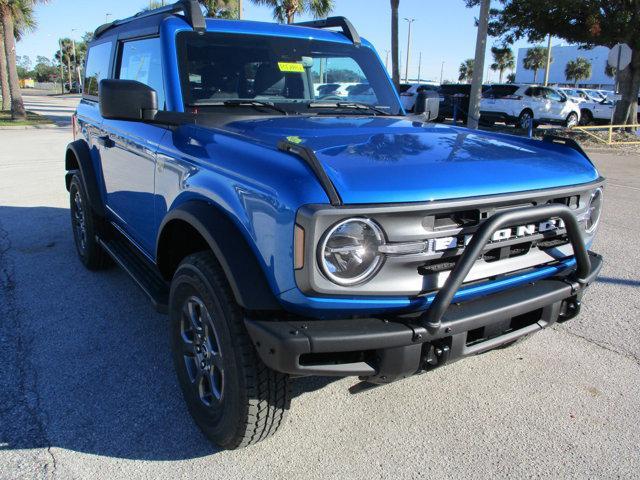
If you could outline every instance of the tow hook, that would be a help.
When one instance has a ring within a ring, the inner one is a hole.
[[[571,319],[575,317],[579,314],[581,307],[581,302],[575,297],[573,297],[568,299],[563,303],[557,322],[561,323]]]

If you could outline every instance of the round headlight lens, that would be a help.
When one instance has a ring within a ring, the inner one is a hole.
[[[375,274],[382,263],[383,258],[378,249],[384,242],[384,236],[380,227],[371,220],[364,218],[355,218],[342,221],[334,226],[326,233],[321,242],[318,254],[321,267],[324,274],[334,283],[345,286],[358,284],[367,280]]]
[[[603,202],[603,192],[601,188],[597,188],[592,194],[590,199],[587,213],[586,224],[586,232],[590,234],[594,233],[598,226],[601,215]]]

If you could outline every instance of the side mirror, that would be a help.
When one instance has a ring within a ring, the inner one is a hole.
[[[153,120],[158,112],[158,107],[157,92],[149,86],[137,81],[117,79],[105,79],[100,81],[99,86],[99,103],[101,116],[106,119],[137,121],[142,121]]]
[[[417,94],[414,109],[414,114],[418,115],[422,115],[425,121],[432,121],[439,117],[439,110],[440,98],[438,93],[434,91],[427,91],[423,90]]]

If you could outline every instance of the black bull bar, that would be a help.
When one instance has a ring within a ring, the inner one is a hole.
[[[596,278],[602,266],[602,257],[586,250],[579,222],[569,208],[558,203],[499,212],[483,223],[473,236],[445,282],[426,311],[403,315],[323,320],[295,317],[279,320],[245,319],[245,324],[261,359],[274,370],[295,375],[359,376],[371,382],[386,383],[509,343],[527,334],[534,333],[559,321],[566,321],[579,313],[582,296],[586,289]],[[568,267],[552,277],[452,305],[455,294],[494,233],[501,228],[558,218],[564,221],[566,233],[574,251],[576,267]],[[469,338],[481,329],[485,334],[482,341],[475,342]]]

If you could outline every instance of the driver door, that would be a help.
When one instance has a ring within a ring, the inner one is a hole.
[[[152,255],[155,249],[156,233],[156,223],[154,215],[156,153],[163,136],[168,132],[164,127],[138,122],[104,119],[103,124],[104,135],[101,139],[101,158],[106,194],[107,206],[117,226],[147,254]],[[134,80],[147,84],[157,91],[159,108],[164,109],[164,93],[159,38],[148,38],[119,43],[119,51],[116,78]]]

